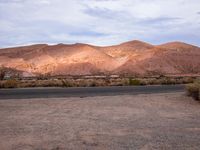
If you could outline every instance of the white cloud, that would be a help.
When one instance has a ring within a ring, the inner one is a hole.
[[[200,25],[199,21],[200,17],[198,13],[200,10],[199,0],[170,0],[166,1],[160,0],[85,0],[23,0],[0,0],[0,47],[13,46],[18,44],[39,43],[58,43],[62,42],[66,43],[81,42],[86,42],[92,44],[105,45],[116,44],[127,40],[138,39],[157,44],[157,43],[176,40],[180,40],[200,45],[200,42],[195,39],[200,39]]]

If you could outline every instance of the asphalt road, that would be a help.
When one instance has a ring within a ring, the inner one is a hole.
[[[184,85],[155,85],[153,86],[125,86],[105,87],[83,87],[63,88],[29,88],[9,89],[0,89],[0,99],[15,99],[36,98],[50,98],[69,97],[82,97],[101,96],[105,96],[126,95],[147,94],[160,93],[181,92],[185,91],[184,90]]]

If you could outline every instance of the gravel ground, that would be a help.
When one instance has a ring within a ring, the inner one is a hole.
[[[74,98],[33,99],[15,100],[0,100],[0,150],[63,150],[67,149],[80,150],[119,150],[123,149],[140,150],[158,149],[175,150],[200,150],[200,103],[184,95],[184,93],[170,93],[166,94],[154,94],[130,96],[131,95],[115,96],[109,96]]]

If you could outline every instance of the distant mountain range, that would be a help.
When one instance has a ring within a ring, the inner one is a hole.
[[[58,75],[97,75],[101,74],[134,75],[145,75],[186,74],[200,74],[200,49],[199,47],[180,42],[173,42],[160,45],[153,45],[143,42],[134,40],[117,45],[112,46],[102,47],[91,45],[78,43],[69,45],[65,44],[60,44],[51,46],[46,44],[41,44],[28,46],[9,48],[0,49],[0,66],[8,68],[22,72],[23,76],[33,76],[41,74]]]

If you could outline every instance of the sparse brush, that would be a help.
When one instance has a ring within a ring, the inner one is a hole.
[[[73,84],[70,82],[66,80],[61,80],[62,82],[62,86],[65,87],[73,87]]]
[[[188,84],[186,87],[187,92],[188,96],[190,96],[194,98],[196,100],[200,100],[200,80],[195,81],[193,84]]]
[[[13,79],[10,79],[6,81],[3,86],[5,87],[3,88],[17,88],[18,87],[18,83],[17,80]]]
[[[140,80],[136,79],[134,79],[130,78],[129,81],[129,85],[141,85],[141,84]]]
[[[98,85],[94,82],[93,81],[90,85],[90,87],[94,87]]]
[[[5,70],[1,68],[0,69],[0,80],[3,80],[5,76]]]

